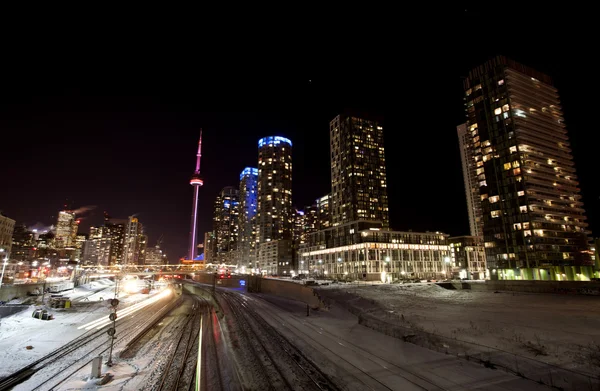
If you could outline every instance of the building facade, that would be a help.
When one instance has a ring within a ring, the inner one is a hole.
[[[64,210],[59,212],[56,228],[55,241],[54,247],[58,249],[73,248],[75,247],[78,226],[79,222],[76,218],[75,213],[70,211]]]
[[[474,158],[473,138],[467,130],[467,123],[458,126],[457,129],[463,174],[469,221],[470,232],[470,236],[475,236],[483,238],[482,224],[483,220],[477,175],[477,169]]]
[[[466,279],[471,280],[483,280],[488,277],[488,273],[485,255],[485,251],[481,237],[473,236],[461,236],[459,237],[452,237],[448,239],[451,250],[451,258],[452,278]]]
[[[256,257],[257,249],[256,244],[257,240],[256,223],[258,188],[258,168],[247,167],[240,173],[239,204],[239,232],[238,245],[239,255],[238,268],[245,267],[249,269],[253,269],[257,267],[257,262]]]
[[[490,279],[563,280],[588,279],[593,275],[593,263],[589,243],[586,218],[557,90],[548,76],[503,57],[498,57],[472,70],[464,82],[467,114],[467,131],[472,138],[473,154],[483,218],[483,235],[488,266],[491,270]]]
[[[4,257],[10,258],[12,248],[13,238],[13,234],[15,227],[15,220],[9,218],[1,214],[0,215],[0,249],[2,253],[0,256],[0,260],[6,258]]]
[[[301,247],[301,259],[299,269],[300,273],[308,273],[315,276],[355,280],[379,280],[386,282],[401,279],[433,279],[440,280],[448,278],[451,274],[451,253],[447,235],[439,232],[428,232],[424,233],[391,231],[377,227],[380,223],[365,221],[355,221],[310,234],[308,242]]]
[[[143,226],[137,217],[133,216],[129,216],[125,231],[123,250],[123,264],[128,265],[130,264],[135,265],[143,265],[143,257],[145,254],[147,237],[144,235]]]
[[[267,275],[286,276],[292,275],[293,265],[293,244],[292,240],[280,239],[259,244],[259,253],[258,262],[260,266],[260,272]]]
[[[330,140],[332,189],[330,203],[332,222],[333,226],[341,225],[349,222],[361,220],[382,222],[383,227],[389,227],[389,218],[385,156],[383,134],[383,127],[376,121],[345,115],[339,115],[330,122]]]
[[[229,186],[222,189],[216,199],[214,204],[213,221],[213,230],[215,234],[215,239],[216,253],[214,254],[219,263],[224,263],[229,265],[235,262],[235,252],[237,248],[239,233],[239,190],[233,187]]]
[[[15,225],[12,237],[11,259],[17,262],[24,262],[33,260],[35,255],[35,236],[33,232],[29,231],[25,225]]]
[[[105,214],[105,218],[103,238],[105,234],[107,238],[109,238],[111,243],[110,248],[110,265],[123,264],[125,259],[124,255],[125,243],[125,236],[128,224],[128,220],[111,218]]]
[[[257,212],[257,223],[259,250],[259,263],[258,267],[261,273],[282,275],[293,268],[293,259],[292,255],[294,221],[295,221],[292,205],[292,142],[287,138],[276,136],[261,138],[258,143],[258,180],[257,189],[258,193]],[[288,251],[290,255],[290,260],[283,260],[279,257],[287,257]],[[264,244],[273,241],[282,241],[278,244]],[[290,246],[288,250],[284,250],[283,246]],[[273,265],[277,266],[277,269],[273,269]],[[271,251],[275,247],[277,251]]]
[[[322,197],[321,197],[316,200],[316,204],[318,211],[318,229],[326,229],[332,226],[331,205],[331,194],[328,194]]]

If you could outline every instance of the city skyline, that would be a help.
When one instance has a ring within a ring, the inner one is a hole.
[[[422,231],[437,230],[453,235],[469,234],[456,126],[465,121],[461,77],[474,67],[490,58],[493,54],[472,54],[447,70],[439,88],[443,98],[429,107],[407,104],[416,114],[410,120],[390,110],[379,93],[385,92],[386,86],[383,79],[295,78],[285,81],[281,87],[264,82],[269,91],[288,90],[305,98],[314,98],[313,103],[298,103],[298,98],[288,107],[272,104],[270,110],[244,111],[232,104],[227,112],[204,113],[195,109],[198,101],[185,95],[170,100],[163,97],[170,89],[162,88],[161,94],[132,97],[100,97],[101,88],[66,89],[50,99],[37,90],[39,98],[2,104],[2,129],[31,129],[33,134],[16,134],[15,139],[25,142],[25,138],[30,139],[27,157],[18,148],[1,154],[13,191],[0,195],[0,207],[6,216],[29,226],[39,222],[50,225],[56,221],[56,214],[66,198],[72,199],[76,206],[93,204],[99,207],[82,218],[80,232],[88,232],[90,225],[101,225],[103,209],[113,215],[123,217],[139,213],[150,236],[148,245],[153,246],[159,236],[164,235],[164,250],[175,259],[184,256],[189,234],[189,200],[192,190],[182,182],[188,181],[199,128],[204,128],[205,149],[203,169],[208,184],[199,191],[199,240],[212,226],[212,200],[224,186],[237,186],[240,169],[256,164],[256,140],[272,134],[292,139],[294,145],[294,175],[292,204],[300,210],[330,192],[328,122],[346,107],[363,107],[368,114],[384,118],[390,217],[390,225],[396,229]],[[505,53],[510,57],[552,76],[561,92],[563,108],[592,233],[599,210],[598,186],[593,179],[598,166],[593,159],[594,148],[585,138],[591,116],[574,73],[575,66],[564,60],[550,60],[550,54],[529,55]],[[46,161],[53,161],[55,171],[70,174],[39,177],[35,186],[25,179],[28,174],[42,169]],[[59,128],[72,137],[65,143],[59,143],[52,131]],[[326,103],[319,94],[331,88],[340,92]],[[421,114],[442,109],[439,118],[427,118]],[[86,136],[78,140],[82,128],[101,137]],[[448,204],[435,203],[439,197],[448,197]],[[40,188],[53,189],[39,198]],[[71,159],[54,161],[66,153]],[[418,151],[418,144],[427,152]]]

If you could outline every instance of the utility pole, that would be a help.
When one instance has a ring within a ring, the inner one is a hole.
[[[110,338],[110,343],[111,341],[109,356],[108,360],[106,364],[108,366],[112,366],[112,355],[115,336],[116,331],[117,307],[119,303],[118,299],[115,298],[110,301],[111,307],[111,312],[109,318],[113,323],[112,327],[107,330],[107,332]]]

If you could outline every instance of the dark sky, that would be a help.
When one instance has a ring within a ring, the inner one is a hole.
[[[372,36],[353,31],[326,39],[312,37],[287,43],[269,42],[264,48],[249,38],[213,49],[178,42],[172,45],[154,41],[152,35],[107,45],[99,38],[83,46],[68,42],[56,43],[42,37],[34,46],[16,46],[5,51],[4,59],[10,59],[0,87],[1,174],[0,211],[22,224],[51,224],[67,198],[77,207],[96,204],[97,208],[85,216],[82,226],[85,233],[91,224],[101,224],[104,209],[117,218],[137,213],[153,244],[161,234],[170,259],[186,254],[193,191],[188,180],[193,171],[199,128],[204,128],[202,171],[206,183],[200,192],[200,233],[210,229],[213,199],[224,185],[238,186],[239,174],[245,166],[256,166],[258,138],[278,134],[293,140],[293,199],[300,208],[330,191],[328,122],[342,109],[349,108],[384,117],[391,220],[394,230],[439,230],[454,235],[469,234],[456,128],[464,119],[462,78],[473,67],[500,53],[551,75],[559,89],[591,228],[600,223],[600,186],[595,175],[600,167],[595,139],[597,104],[591,91],[598,91],[597,65],[591,57],[592,34],[557,24],[537,26],[529,19],[501,23],[514,29],[510,35],[490,26],[481,31],[471,28],[474,19],[486,27],[490,16],[459,12],[452,18],[420,28],[384,26],[387,32]]]

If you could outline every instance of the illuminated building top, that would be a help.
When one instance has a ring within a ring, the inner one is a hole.
[[[274,144],[272,145],[277,145],[281,143],[286,143],[292,146],[292,142],[288,139],[283,137],[277,136],[269,136],[271,137],[267,137],[261,138],[258,142],[258,144],[259,148],[264,146],[265,145],[269,145]]]
[[[244,176],[252,175],[257,176],[258,176],[258,170],[257,168],[247,167],[241,172],[240,176],[240,180],[242,180]]]

